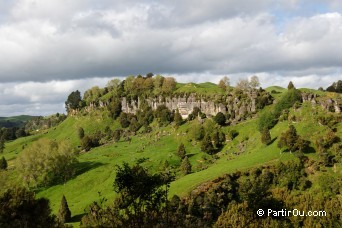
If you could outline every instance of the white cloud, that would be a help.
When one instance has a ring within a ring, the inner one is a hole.
[[[342,65],[342,14],[338,11],[341,4],[336,0],[326,1],[320,0],[310,1],[278,1],[264,0],[256,2],[251,0],[233,1],[216,0],[212,1],[192,0],[183,1],[127,0],[106,1],[78,0],[53,0],[49,1],[37,0],[19,0],[8,3],[0,0],[0,96],[5,98],[0,101],[0,105],[31,103],[42,105],[55,103],[60,105],[71,90],[88,88],[99,83],[83,78],[122,76],[152,72],[175,76],[181,81],[217,81],[223,75],[232,76],[232,83],[240,78],[260,73],[264,84],[273,83],[284,86],[291,79],[301,87],[318,87],[321,83],[326,86],[339,79]],[[277,20],[288,15],[292,15],[279,27]],[[8,95],[14,93],[14,98]]]

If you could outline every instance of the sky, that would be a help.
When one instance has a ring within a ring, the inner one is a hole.
[[[296,87],[317,88],[321,86],[325,88],[342,77],[342,1],[338,0],[206,0],[101,0],[0,0],[0,116],[26,115],[46,115],[65,112],[64,103],[69,93],[78,89],[83,92],[96,85],[102,87],[111,79],[152,72],[156,74],[175,77],[178,82],[203,82],[210,81],[216,83],[224,76],[228,76],[233,86],[238,80],[257,75],[263,88],[273,85],[286,87],[289,81],[293,81]]]

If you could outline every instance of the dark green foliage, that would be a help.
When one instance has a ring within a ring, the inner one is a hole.
[[[222,126],[225,125],[226,120],[225,116],[222,112],[218,112],[214,118],[214,121],[218,124]]]
[[[293,85],[292,81],[290,81],[287,88],[289,89],[287,90],[295,89],[294,84]]]
[[[337,80],[339,81],[335,82],[330,86],[326,89],[327,91],[331,92],[342,93],[342,80]]]
[[[15,136],[16,134],[16,138],[19,138],[27,136],[27,133],[26,133],[24,128],[20,128],[16,131]]]
[[[288,188],[289,190],[298,189],[304,190],[310,187],[310,183],[306,178],[306,176],[304,164],[302,160],[298,159],[283,163],[279,163],[276,168],[275,177],[274,182],[279,186]]]
[[[71,211],[70,211],[65,197],[64,194],[61,200],[61,204],[59,209],[58,218],[61,223],[65,223],[70,221],[71,217]]]
[[[139,124],[146,127],[147,126],[152,122],[154,118],[152,109],[145,100],[142,100],[140,106],[140,110],[136,111],[138,112],[136,113]]]
[[[81,108],[81,102],[82,100],[80,92],[78,90],[71,92],[71,93],[68,97],[66,102],[65,103],[66,111],[68,112],[72,109],[74,110],[80,108]]]
[[[215,151],[215,149],[211,141],[210,135],[206,134],[202,142],[201,143],[201,151],[202,151],[209,154],[213,154]]]
[[[5,141],[4,136],[1,135],[0,140],[0,153],[3,153],[5,148]]]
[[[189,157],[185,156],[182,161],[180,168],[184,176],[185,175],[190,174],[191,172],[191,168],[192,168],[188,158]]]
[[[118,98],[113,99],[110,103],[109,102],[108,108],[110,115],[113,119],[116,119],[120,114],[122,110],[121,100]]]
[[[155,116],[158,120],[160,126],[165,126],[172,122],[173,118],[172,112],[164,105],[159,105],[161,106],[158,106],[155,112]]]
[[[305,152],[307,151],[309,146],[309,142],[308,141],[303,139],[298,135],[297,136],[297,132],[294,126],[290,124],[289,129],[289,130],[281,134],[280,138],[278,142],[278,147],[281,148],[286,147],[290,152],[294,152],[298,151],[301,152]]]
[[[78,135],[79,139],[83,139],[85,135],[84,130],[82,127],[79,127],[78,130]]]
[[[14,188],[6,191],[0,198],[0,227],[5,228],[20,227],[31,228],[36,228],[57,227],[58,225],[55,218],[51,213],[48,200],[44,198],[35,199],[34,193],[29,191],[24,188]]]
[[[183,143],[181,143],[178,148],[177,152],[178,158],[179,156],[182,160],[186,155],[186,152],[185,147]]]
[[[121,133],[122,131],[118,129],[114,131],[113,134],[113,138],[114,142],[118,142],[119,141],[121,137]]]
[[[8,165],[6,160],[3,156],[1,160],[0,158],[0,170],[4,170],[8,168],[7,167]]]
[[[183,122],[183,120],[181,114],[180,114],[178,109],[177,109],[174,116],[174,121],[177,126],[180,126]]]
[[[114,190],[119,193],[118,206],[126,216],[123,222],[128,227],[140,227],[144,224],[151,227],[155,223],[161,222],[162,218],[161,212],[164,204],[167,200],[168,187],[172,177],[168,175],[154,174],[147,173],[147,170],[138,164],[131,167],[125,162],[121,167],[117,165],[116,172],[116,177],[114,183]]]
[[[122,112],[119,117],[119,121],[122,127],[123,128],[127,128],[129,125],[130,124],[127,113]]]
[[[96,132],[95,134],[88,136],[84,136],[81,141],[81,149],[88,151],[92,148],[97,147],[100,145],[100,141],[102,137],[102,136],[101,132]]]
[[[262,143],[268,145],[271,141],[271,137],[270,132],[268,128],[264,128],[263,132],[262,130],[261,141]]]
[[[138,121],[136,116],[131,116],[129,128],[130,131],[135,133],[136,132],[140,129],[141,125]]]

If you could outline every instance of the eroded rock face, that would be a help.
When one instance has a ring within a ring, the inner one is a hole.
[[[307,93],[303,92],[305,93],[302,93],[302,98],[303,102],[310,102],[314,105],[321,105],[323,109],[324,109],[331,112],[341,113],[342,107],[342,100],[338,98],[335,99],[326,97],[319,97],[315,94]]]
[[[160,96],[156,98],[145,99],[151,108],[155,111],[159,105],[164,105],[171,110],[175,110],[178,109],[183,118],[187,118],[190,113],[192,113],[193,109],[197,107],[204,113],[208,116],[215,116],[219,111],[225,114],[229,113],[232,117],[232,119],[239,119],[251,113],[255,113],[257,109],[256,104],[257,104],[258,92],[256,91],[252,91],[245,93],[245,98],[239,98],[232,95],[227,96],[224,101],[218,102],[216,98],[209,99],[205,97],[200,97],[193,94],[187,97],[170,97],[164,98]],[[122,111],[129,113],[135,113],[140,107],[141,99],[129,101],[128,102],[126,98],[122,98]],[[269,104],[273,103],[271,99],[268,103]]]

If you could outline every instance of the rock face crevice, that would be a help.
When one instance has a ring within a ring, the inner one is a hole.
[[[159,105],[164,105],[172,111],[178,109],[183,118],[187,118],[193,111],[195,107],[198,107],[202,112],[208,116],[215,116],[219,112],[230,115],[232,120],[238,120],[245,117],[246,115],[254,113],[257,111],[257,100],[259,93],[256,91],[245,92],[243,97],[239,97],[232,95],[227,95],[222,101],[222,98],[216,98],[210,99],[206,97],[199,97],[195,94],[191,94],[187,97],[167,97],[165,98],[161,96],[153,98],[149,98],[145,99],[148,105],[155,111]],[[128,113],[135,113],[140,109],[141,99],[129,101],[124,97],[121,103],[122,107],[122,111]],[[267,100],[267,104],[271,104],[272,102],[271,96],[269,96],[269,100]]]

